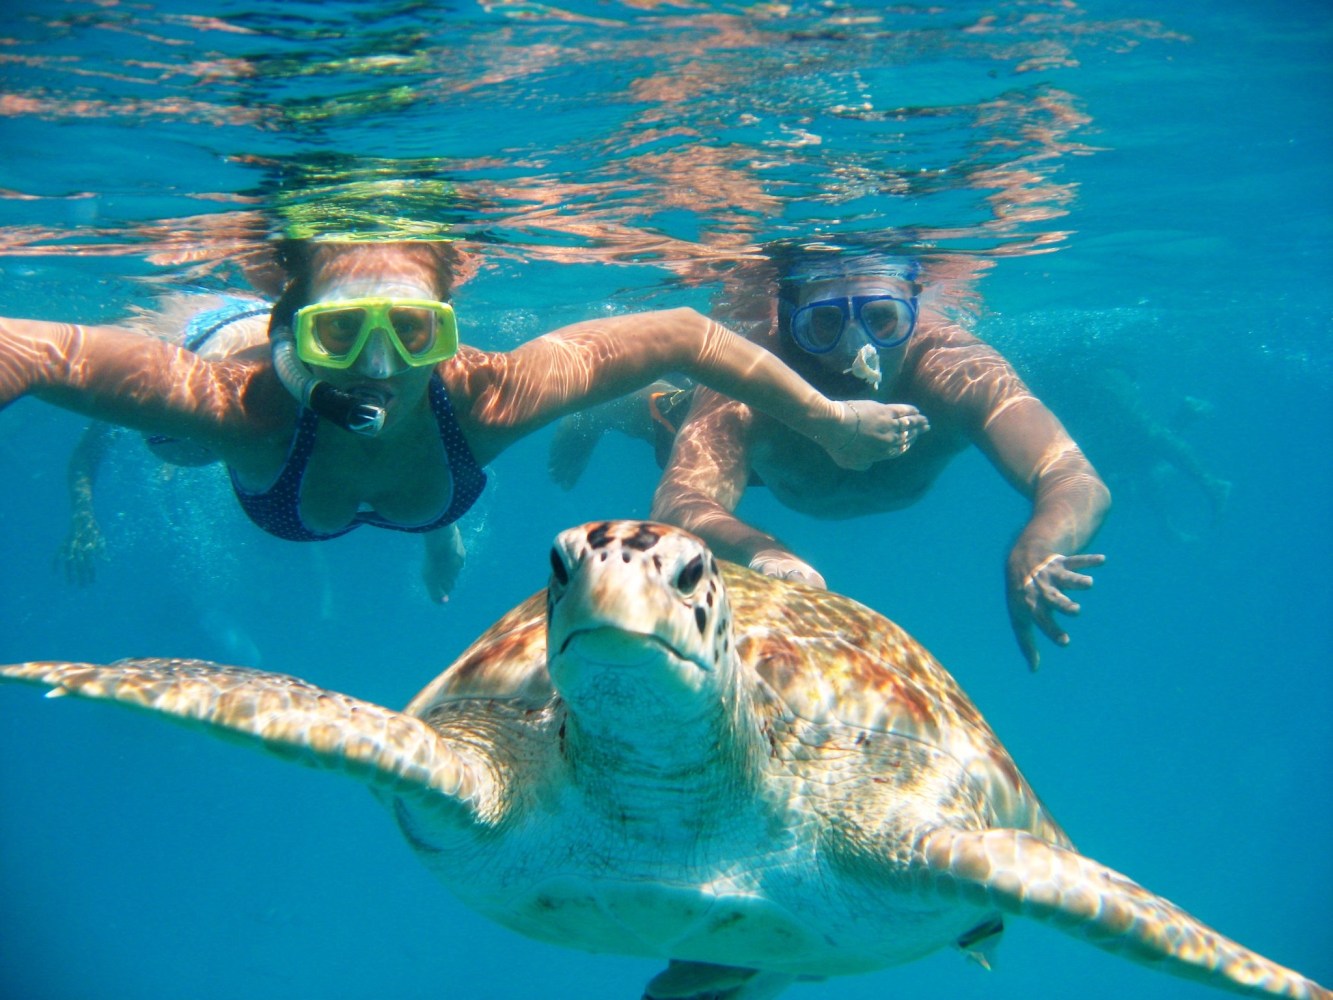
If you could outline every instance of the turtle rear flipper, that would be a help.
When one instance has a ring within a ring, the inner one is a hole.
[[[921,852],[937,892],[962,901],[1044,921],[1111,952],[1211,986],[1253,996],[1278,996],[1309,1000],[1333,1000],[1333,992],[1249,950],[1208,927],[1177,906],[1097,862],[1022,831],[1002,828],[979,832],[937,829],[921,839]]]
[[[786,974],[759,971],[754,969],[704,963],[672,960],[666,969],[651,980],[646,988],[643,1000],[769,1000],[784,991],[797,978]]]
[[[48,686],[48,697],[66,695],[107,700],[162,715],[184,725],[276,754],[291,762],[352,775],[375,789],[395,795],[425,797],[435,805],[451,800],[472,819],[494,792],[488,772],[452,747],[446,739],[417,718],[306,683],[290,676],[196,660],[146,658],[122,660],[107,666],[82,663],[34,662],[0,667],[0,679]]]

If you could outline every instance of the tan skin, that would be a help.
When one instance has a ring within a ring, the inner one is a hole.
[[[914,336],[902,347],[878,350],[882,382],[877,392],[865,385],[865,395],[912,405],[929,421],[928,433],[918,426],[902,456],[862,471],[840,468],[780,425],[740,403],[703,388],[698,390],[655,495],[653,516],[698,533],[721,555],[773,576],[824,586],[824,578],[776,538],[740,520],[733,513],[753,473],[788,507],[817,517],[840,518],[900,509],[918,501],[956,454],[975,444],[1012,486],[1032,502],[1032,513],[1006,561],[1006,591],[1011,623],[1021,651],[1033,670],[1040,664],[1035,628],[1062,647],[1070,641],[1053,614],[1078,615],[1080,608],[1065,592],[1091,588],[1093,580],[1082,571],[1103,563],[1104,555],[1077,554],[1091,541],[1109,508],[1109,492],[1058,420],[1028,389],[1001,354],[960,328],[923,309]],[[836,295],[913,294],[912,284],[895,278],[858,276],[806,283],[797,304]],[[857,336],[851,347],[869,342],[854,324],[849,324],[843,337]]]
[[[861,468],[898,452],[906,435],[903,407],[839,403],[825,398],[770,354],[694,311],[682,309],[598,319],[565,327],[502,353],[465,347],[437,367],[450,393],[463,435],[477,461],[485,466],[516,441],[565,414],[620,396],[676,370],[761,409],[827,447],[836,461]],[[142,431],[190,439],[214,450],[248,489],[264,490],[281,470],[291,441],[299,406],[275,376],[266,346],[214,361],[131,330],[28,320],[0,320],[0,407],[25,394],[98,419]],[[446,507],[452,486],[437,425],[428,404],[431,367],[409,367],[393,351],[385,334],[377,331],[355,365],[347,370],[316,369],[317,376],[347,390],[369,385],[388,397],[384,430],[375,438],[358,435],[321,421],[300,499],[301,517],[311,529],[327,532],[346,527],[362,504],[401,524],[427,522]],[[309,301],[332,301],[372,294],[447,299],[457,262],[441,243],[341,244],[316,244],[308,254]],[[462,561],[457,529],[452,525],[426,535],[426,583],[433,598],[443,600]]]

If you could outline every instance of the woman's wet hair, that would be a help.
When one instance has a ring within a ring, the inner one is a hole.
[[[283,240],[276,246],[275,257],[286,277],[285,285],[270,314],[268,333],[271,340],[276,329],[291,328],[296,311],[309,301],[310,274],[306,249],[309,241],[295,240]]]

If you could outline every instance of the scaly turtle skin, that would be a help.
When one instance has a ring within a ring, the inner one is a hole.
[[[863,972],[911,960],[951,943],[984,958],[1009,914],[1036,917],[1115,953],[1236,993],[1330,1000],[1331,992],[1211,931],[1177,907],[1079,853],[1049,815],[980,714],[944,669],[902,629],[854,601],[717,562],[697,537],[646,522],[603,522],[565,531],[555,542],[550,586],[503,617],[400,713],[278,675],[196,661],[133,659],[108,666],[41,662],[0,668],[2,677],[47,685],[52,693],[110,699],[149,709],[310,765],[350,773],[375,788],[420,856],[468,906],[523,934],[575,948],[667,959],[668,968],[648,984],[647,997],[752,1000],[774,996],[794,980]]]

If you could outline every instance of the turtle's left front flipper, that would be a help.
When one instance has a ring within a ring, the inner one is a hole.
[[[0,667],[0,680],[20,681],[49,687],[48,696],[67,695],[108,700],[169,717],[179,723],[270,752],[306,766],[343,772],[393,795],[424,795],[440,805],[441,796],[475,819],[494,796],[490,772],[419,719],[307,683],[289,676],[195,660],[131,659],[104,666],[82,663],[38,662]]]
[[[1235,993],[1312,1000],[1333,1000],[1333,992],[1217,933],[1180,908],[1097,862],[1019,830],[999,829],[978,832],[938,829],[921,838],[920,849],[937,891],[981,906],[991,905],[1007,913],[1037,918],[1109,951],[1172,973]]]

